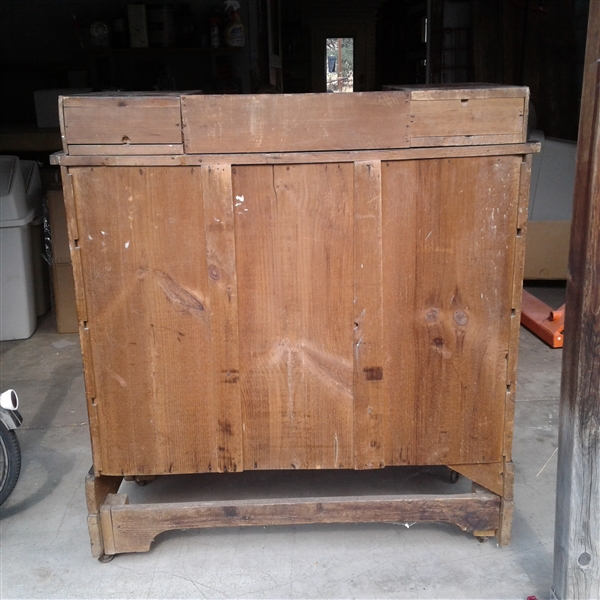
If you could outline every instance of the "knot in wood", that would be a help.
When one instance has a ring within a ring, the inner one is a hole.
[[[219,280],[220,276],[218,268],[214,265],[210,265],[208,271],[210,278],[215,281]]]
[[[468,320],[468,318],[466,314],[461,310],[457,310],[454,314],[454,319],[456,323],[460,326],[463,326],[467,324]]]
[[[429,322],[437,322],[437,321],[439,317],[439,310],[435,308],[433,308],[428,310],[425,316],[426,320]]]

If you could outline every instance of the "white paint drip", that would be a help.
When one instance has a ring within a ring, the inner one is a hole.
[[[241,205],[245,200],[244,196],[242,195],[238,195],[237,197],[236,195],[236,200],[235,207],[237,207]]]
[[[130,245],[130,241],[127,241],[124,245],[125,249],[128,249]]]

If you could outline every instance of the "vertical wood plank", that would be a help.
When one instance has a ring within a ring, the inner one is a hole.
[[[71,170],[77,210],[80,252],[85,282],[91,361],[86,363],[86,371],[92,368],[97,394],[90,414],[97,414],[99,430],[94,458],[95,468],[106,475],[134,475],[218,471],[217,461],[219,408],[213,401],[213,381],[205,375],[212,370],[210,298],[206,257],[205,221],[200,170],[192,167],[165,168],[161,167],[84,167]]]
[[[81,258],[81,249],[79,243],[78,210],[76,197],[71,170],[65,167],[61,167],[61,178],[63,186],[63,195],[67,222],[68,238],[73,275],[81,351],[84,365],[84,378],[93,460],[96,473],[100,473],[103,465],[100,441],[100,427],[96,402],[97,394],[93,363],[93,356],[88,325],[88,316],[86,297],[86,289]]]
[[[503,424],[506,399],[506,357],[508,353],[512,303],[511,297],[517,214],[520,156],[396,162],[382,164],[383,217],[384,341],[387,361],[383,371],[391,375],[385,379],[389,400],[386,422],[386,464],[454,464],[498,462],[503,460]]]
[[[237,301],[236,255],[233,213],[234,202],[232,190],[231,165],[209,165],[200,167],[204,201],[206,236],[206,254],[211,315],[212,370],[204,376],[213,378],[214,394],[214,404],[217,408],[217,445],[216,470],[233,472],[243,470],[241,403],[239,372],[239,347]]]
[[[557,599],[576,598],[586,600],[600,597],[600,219],[600,2],[593,1],[590,5],[578,145],[565,317],[565,341],[563,355],[559,433],[553,592]]]
[[[353,168],[352,164],[316,164],[269,166],[235,167],[233,178],[237,256],[239,296],[240,364],[245,432],[244,461],[245,469],[347,468],[354,463],[352,446],[353,334]]]
[[[526,243],[527,220],[532,158],[530,154],[523,158],[520,168],[518,205],[515,228],[512,238],[515,248],[515,257],[513,271],[511,301],[510,332],[508,352],[506,358],[506,383],[507,389],[504,422],[504,460],[508,462],[512,461],[512,443],[514,428],[514,417],[516,396],[517,374],[517,363],[519,346],[521,311]]]
[[[354,163],[354,342],[355,346],[354,365],[354,446],[355,456],[354,467],[358,470],[385,466],[385,435],[384,426],[385,402],[383,332],[382,267],[381,180],[381,161],[365,161]]]

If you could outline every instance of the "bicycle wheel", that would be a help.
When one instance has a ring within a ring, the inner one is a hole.
[[[19,476],[21,464],[21,453],[17,437],[15,431],[7,429],[4,423],[0,422],[0,505],[2,505],[12,492],[17,482]]]

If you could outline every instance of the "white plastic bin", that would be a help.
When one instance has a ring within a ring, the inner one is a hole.
[[[31,336],[37,325],[31,237],[31,223],[35,214],[34,209],[28,206],[23,178],[19,158],[12,156],[0,156],[0,340],[24,339]]]

